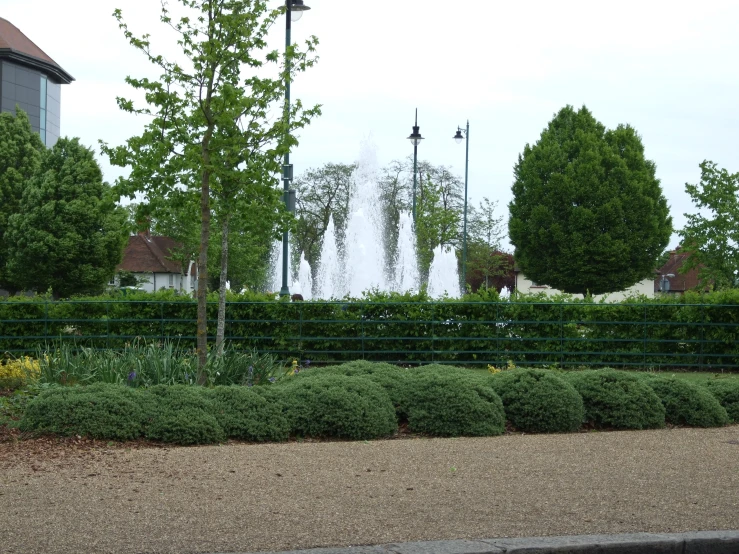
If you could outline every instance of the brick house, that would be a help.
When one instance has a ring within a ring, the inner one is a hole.
[[[699,276],[700,266],[692,269],[684,273],[680,273],[680,270],[687,260],[691,253],[681,252],[678,250],[670,251],[670,256],[667,262],[656,271],[653,287],[655,293],[672,294],[682,294],[688,290],[697,289],[700,283]]]
[[[116,267],[116,277],[112,285],[119,285],[118,271],[127,271],[133,273],[140,281],[138,288],[151,292],[163,289],[172,289],[185,292],[195,291],[197,287],[197,274],[195,262],[190,262],[184,270],[181,263],[171,259],[173,254],[181,245],[169,237],[157,236],[151,236],[149,232],[145,231],[129,237],[128,243],[124,250],[122,262]]]

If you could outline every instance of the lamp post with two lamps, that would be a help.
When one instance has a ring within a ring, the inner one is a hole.
[[[285,102],[284,115],[287,135],[290,131],[290,74],[291,68],[287,56],[291,43],[291,22],[300,20],[304,11],[311,9],[301,0],[286,0],[286,40],[285,44],[286,62]],[[293,177],[293,167],[290,163],[289,149],[284,156],[282,181],[283,180],[284,201],[288,211],[294,212],[295,206],[295,191],[290,188]],[[283,234],[283,246],[282,281],[280,296],[290,296],[288,282],[289,244],[289,234],[286,229]]]
[[[416,217],[416,196],[417,174],[417,148],[423,138],[420,133],[417,121],[417,108],[416,110],[416,115],[412,133],[408,138],[414,146],[413,177],[412,204],[412,212],[413,222],[415,225]]]
[[[463,223],[463,238],[462,261],[462,293],[466,292],[466,286],[467,284],[466,277],[467,239],[467,202],[468,180],[469,146],[469,119],[464,130],[458,126],[455,136],[453,137],[457,144],[461,144],[462,140],[466,140],[466,150],[464,196]]]

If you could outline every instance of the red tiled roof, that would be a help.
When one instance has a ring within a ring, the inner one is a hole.
[[[50,57],[13,24],[0,16],[0,55],[4,50],[6,55],[10,54],[25,60],[28,63],[35,65],[29,57],[40,62],[40,65],[55,74],[63,82],[68,83],[75,79],[65,71]]]
[[[146,233],[140,233],[129,237],[129,243],[124,250],[123,260],[115,269],[140,273],[156,272],[161,273],[181,273],[181,263],[169,259],[174,251],[181,245],[169,237],[151,236]]]
[[[670,293],[682,293],[688,290],[695,289],[700,283],[698,276],[701,267],[694,268],[684,273],[680,273],[680,270],[686,262],[691,253],[675,251],[670,252],[670,258],[662,267],[657,270],[658,275],[655,279],[654,284],[654,292],[660,292],[660,282],[663,276],[671,274],[675,277],[666,277],[670,284]]]

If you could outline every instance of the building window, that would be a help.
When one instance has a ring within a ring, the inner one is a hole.
[[[42,140],[45,145],[47,144],[46,130],[47,96],[47,77],[42,75],[40,79],[40,135]]]
[[[170,273],[169,276],[169,288],[174,288],[174,275]]]

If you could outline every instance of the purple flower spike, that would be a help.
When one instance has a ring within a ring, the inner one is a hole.
[[[129,381],[133,381],[136,377],[137,376],[136,372],[133,371],[129,373],[128,378]]]

